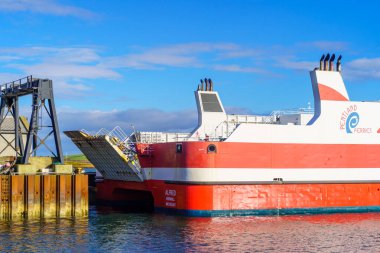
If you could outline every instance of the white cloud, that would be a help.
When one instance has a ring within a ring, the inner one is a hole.
[[[83,63],[96,61],[100,60],[100,57],[95,49],[91,48],[81,47],[62,47],[64,48],[56,47],[38,47],[35,46],[31,47],[9,48],[0,48],[0,52],[1,56],[0,60],[7,61],[12,61],[21,59],[34,60],[44,60],[49,59],[49,61],[64,62],[68,62]]]
[[[65,79],[59,78],[54,78],[53,80],[54,88],[54,92],[56,97],[64,98],[65,100],[74,99],[74,100],[79,99],[83,99],[84,95],[87,95],[92,93],[93,92],[93,88],[92,86],[81,83],[82,82],[66,81]]]
[[[162,52],[153,50],[145,53],[139,54],[131,54],[126,56],[122,58],[118,58],[114,63],[116,63],[116,67],[127,67],[139,69],[154,69],[163,66],[180,67],[193,66],[197,64],[197,57],[190,55],[179,55],[172,52]]]
[[[40,64],[34,65],[24,65],[20,64],[8,65],[10,67],[16,68],[21,70],[26,73],[32,73],[37,76],[45,77],[50,78],[57,78],[55,77],[64,78],[85,78],[89,79],[104,78],[117,78],[121,75],[110,69],[97,65],[87,65],[73,64],[61,63],[49,62],[45,62]]]
[[[221,58],[226,58],[226,59],[230,58],[234,59],[239,58],[245,58],[258,57],[258,56],[262,57],[263,55],[263,50],[246,48],[240,47],[235,47],[237,48],[233,49],[220,53]]]
[[[248,58],[252,56],[255,51],[251,49],[247,49],[233,43],[185,43],[147,49],[139,53],[133,53],[118,57],[113,57],[108,59],[103,63],[107,66],[114,68],[154,69],[161,69],[167,67],[181,67],[204,68],[209,68],[223,71],[246,72],[260,72],[258,69],[250,67],[243,67],[236,65],[225,65],[221,64],[215,65],[213,62],[227,60],[233,58]]]
[[[281,67],[290,69],[299,70],[304,70],[309,71],[313,69],[318,66],[318,61],[294,61],[282,59],[283,60],[279,60],[277,64]]]
[[[232,72],[263,73],[258,67],[246,66],[241,66],[237,64],[227,64],[233,57],[240,58],[248,58],[252,55],[254,50],[245,48],[233,43],[185,43],[153,48],[142,50],[135,49],[130,53],[120,56],[111,57],[113,56],[102,57],[95,48],[77,47],[68,47],[64,48],[54,47],[38,47],[6,48],[0,48],[1,61],[9,64],[4,67],[20,70],[25,73],[31,73],[52,78],[107,78],[112,79],[122,77],[117,71],[119,69],[147,69],[151,70],[160,69],[164,69],[172,67],[185,68],[201,68]]]
[[[365,68],[370,70],[372,69],[376,69],[376,70],[380,69],[380,58],[361,58],[352,61],[347,64],[349,66],[353,68],[358,68],[360,69]]]
[[[20,75],[12,73],[0,73],[0,81],[1,85],[3,83],[11,82],[20,78],[23,78],[21,77],[20,76]]]
[[[67,62],[82,63],[92,62],[101,60],[101,58],[96,50],[92,48],[85,48],[81,47],[77,48],[71,47],[73,48],[40,48],[42,52],[43,51],[51,57],[47,59],[53,60],[57,62],[61,62],[63,61]],[[52,57],[49,55],[53,54],[53,56]]]
[[[6,56],[0,56],[0,61],[6,62],[15,60],[19,60],[20,58],[16,56],[8,56],[4,55]]]
[[[61,16],[73,16],[81,18],[92,18],[98,16],[94,12],[81,8],[73,6],[61,4],[54,0],[0,0],[0,11],[7,12],[14,12],[27,11],[37,13],[47,14]]]
[[[8,71],[13,73],[17,71],[22,75],[31,74],[58,80],[59,89],[71,88],[77,92],[88,92],[92,87],[86,83],[86,79],[113,79],[122,78],[120,69],[136,69],[163,70],[171,68],[196,68],[229,72],[235,72],[259,74],[272,74],[274,68],[278,69],[280,74],[282,68],[297,70],[311,70],[319,64],[313,52],[313,61],[308,61],[306,57],[312,53],[308,52],[313,48],[335,48],[348,46],[345,42],[323,41],[315,41],[317,42],[299,43],[289,47],[269,46],[267,50],[252,48],[233,43],[202,43],[198,42],[177,44],[148,48],[135,47],[121,56],[104,56],[99,49],[88,47],[42,47],[0,48],[0,60],[4,69],[3,75]],[[377,59],[369,59],[363,58],[344,64],[342,69],[352,77],[356,76],[374,78],[380,78],[378,70]],[[294,50],[300,47],[300,51]],[[304,58],[299,59],[303,54]]]
[[[197,123],[197,115],[196,111],[188,110],[169,112],[156,109],[129,109],[127,110],[97,111],[83,111],[63,110],[59,110],[58,114],[60,122],[61,129],[64,130],[86,129],[88,131],[97,131],[102,128],[110,130],[119,125],[122,129],[129,131],[132,123],[137,131],[190,131],[196,127]],[[81,120],[77,121],[79,117]]]
[[[314,42],[310,42],[298,43],[298,46],[305,47],[312,47],[316,48],[320,50],[323,50],[327,52],[340,51],[347,49],[349,45],[347,42],[339,41],[312,41]]]
[[[122,77],[119,73],[111,68],[101,65],[102,58],[96,49],[81,47],[69,47],[65,48],[51,47],[22,47],[20,48],[0,48],[0,54],[3,55],[3,67],[7,69],[13,69],[12,74],[4,73],[0,75],[1,80],[10,81],[20,78],[20,76],[32,75],[36,77],[49,78],[53,80],[56,94],[72,98],[87,94],[94,88],[86,83],[86,79],[116,79]],[[14,74],[15,71],[19,74]]]
[[[236,72],[257,73],[264,73],[265,71],[261,69],[257,68],[249,67],[244,67],[234,64],[236,65],[214,65],[212,68],[219,71]]]
[[[357,78],[366,79],[380,79],[380,58],[361,58],[346,63],[342,68],[343,68],[343,72],[348,78],[353,79],[359,79]]]

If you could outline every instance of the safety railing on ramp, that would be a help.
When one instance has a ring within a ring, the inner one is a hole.
[[[106,179],[130,181],[135,181],[140,182],[144,180],[144,175],[142,171],[137,157],[134,152],[133,146],[129,140],[129,136],[123,132],[121,128],[117,127],[110,131],[102,129],[95,134],[90,134],[86,131],[68,131],[64,132],[74,143],[102,175]]]

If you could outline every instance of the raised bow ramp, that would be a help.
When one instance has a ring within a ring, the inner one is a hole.
[[[89,135],[83,131],[66,131],[65,133],[89,160],[102,175],[104,179],[141,182],[144,181],[144,176],[140,167],[138,160],[125,143],[117,137],[109,136],[107,131],[102,134]]]

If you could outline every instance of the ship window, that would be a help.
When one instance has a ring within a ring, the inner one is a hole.
[[[202,93],[201,96],[202,103],[203,109],[206,112],[223,112],[222,108],[220,104],[216,94],[212,94]]]
[[[210,153],[216,153],[216,146],[214,144],[210,144],[207,148],[207,152]]]
[[[176,146],[176,153],[182,153],[182,144],[181,143],[177,143]]]

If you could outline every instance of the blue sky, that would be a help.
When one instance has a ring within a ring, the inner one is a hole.
[[[61,130],[84,129],[95,131],[102,127],[110,129],[117,124],[128,131],[131,122],[138,130],[185,131],[195,126],[196,116],[193,92],[201,78],[208,77],[212,78],[226,108],[232,113],[268,113],[273,110],[289,108],[305,107],[313,100],[308,71],[317,66],[322,53],[331,52],[343,55],[343,74],[351,100],[378,100],[380,75],[380,28],[378,21],[380,4],[375,0],[361,4],[356,1],[121,1],[47,0],[0,0],[0,80],[4,83],[30,74],[53,79]],[[76,152],[66,139],[63,147],[69,152]],[[29,107],[29,100],[24,103],[26,112]]]

